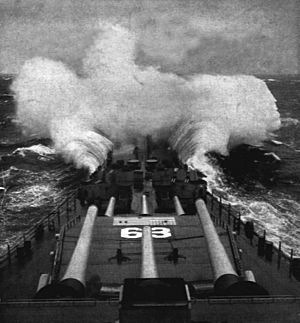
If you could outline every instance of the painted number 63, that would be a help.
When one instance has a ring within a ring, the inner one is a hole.
[[[142,228],[136,227],[129,227],[127,228],[122,228],[121,231],[121,237],[123,238],[130,239],[134,239],[141,238],[142,236],[142,232],[143,232]],[[152,237],[155,238],[162,239],[167,238],[172,236],[171,231],[169,228],[165,227],[152,227]]]

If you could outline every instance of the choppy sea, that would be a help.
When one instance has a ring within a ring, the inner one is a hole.
[[[270,181],[254,176],[246,167],[243,176],[236,177],[234,172],[223,169],[216,159],[212,160],[219,178],[213,186],[213,191],[240,211],[244,220],[249,219],[253,220],[258,230],[266,230],[268,238],[276,244],[281,241],[286,252],[293,248],[295,253],[300,255],[300,77],[288,77],[272,78],[268,77],[264,79],[272,93],[277,100],[277,104],[281,117],[282,126],[273,142],[266,142],[263,147],[270,152],[274,152],[281,160],[280,164]],[[15,119],[16,106],[13,97],[8,90],[12,77],[7,75],[0,77],[0,221],[0,249],[20,235],[35,223],[65,197],[68,192],[76,187],[80,180],[80,174],[70,165],[66,165],[51,147],[51,142],[44,139],[38,139],[24,135]],[[233,168],[238,161],[229,158]],[[255,159],[254,153],[249,157]]]

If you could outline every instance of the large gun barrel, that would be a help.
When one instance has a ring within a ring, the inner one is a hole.
[[[114,211],[116,200],[116,198],[112,196],[110,199],[104,215],[109,217],[113,217],[114,215]]]
[[[92,205],[88,208],[86,217],[78,240],[76,246],[74,250],[66,271],[60,283],[63,285],[73,288],[74,296],[80,297],[84,296],[85,284],[85,276],[88,260],[93,231],[94,224],[97,214],[98,210],[96,206]]]
[[[86,288],[85,278],[91,244],[93,233],[94,225],[98,210],[97,206],[91,205],[88,209],[84,223],[81,230],[80,235],[66,270],[63,277],[59,283],[54,283],[46,286],[38,291],[35,297],[38,298],[50,298],[63,297],[80,298],[85,296],[85,286]]]
[[[143,194],[142,197],[142,202],[141,215],[150,215],[150,213],[147,200],[147,196]]]
[[[185,215],[185,211],[183,209],[179,199],[178,196],[175,195],[173,198],[175,209],[176,213],[178,216]]]
[[[155,257],[153,244],[152,235],[152,231],[150,226],[144,226],[143,228],[142,245],[142,263],[141,274],[141,278],[158,278],[156,262],[155,261]]]
[[[208,252],[213,271],[214,281],[214,287],[216,295],[228,295],[232,296],[253,295],[266,295],[267,291],[255,282],[241,280],[233,267],[214,225],[207,210],[205,203],[201,198],[196,201],[196,208],[203,228],[204,234],[207,244]]]

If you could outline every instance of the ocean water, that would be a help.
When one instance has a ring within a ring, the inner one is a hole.
[[[78,181],[78,176],[79,172],[70,165],[66,165],[64,161],[58,156],[57,156],[52,148],[49,140],[33,138],[24,135],[15,120],[15,110],[16,106],[13,97],[9,95],[8,87],[10,83],[7,77],[1,77],[0,80],[0,192],[0,254],[3,247],[6,248],[6,243],[12,243],[16,237],[20,236],[40,219],[52,210],[66,195],[66,194],[74,189]]]
[[[243,219],[252,219],[259,230],[266,230],[268,239],[272,240],[276,244],[281,241],[286,252],[293,248],[297,254],[300,249],[300,103],[300,78],[292,77],[282,77],[278,78],[264,78],[268,87],[276,99],[281,121],[281,127],[276,133],[274,140],[264,142],[265,149],[276,154],[281,160],[279,167],[274,172],[268,174],[272,179],[257,177],[245,168],[242,178],[236,176],[230,169],[238,160],[226,159],[231,162],[225,167],[215,158],[211,158],[209,162],[213,169],[214,176],[210,183],[211,189],[241,212]],[[68,192],[78,185],[80,178],[80,173],[72,166],[72,162],[68,164],[54,151],[50,140],[38,139],[33,134],[27,135],[23,134],[20,126],[16,120],[16,104],[8,89],[9,83],[8,77],[3,76],[0,81],[0,157],[0,186],[7,189],[2,189],[0,211],[0,247],[12,241],[16,236],[20,235],[46,213],[50,211]],[[255,160],[255,153],[249,156]]]
[[[270,152],[274,152],[281,160],[277,169],[273,172],[267,173],[268,176],[272,175],[272,181],[268,182],[265,178],[250,177],[247,173],[243,173],[243,181],[231,176],[223,169],[220,170],[221,184],[216,185],[216,189],[217,193],[233,204],[241,213],[244,220],[253,220],[258,231],[266,230],[268,239],[272,241],[278,246],[278,242],[282,240],[284,252],[289,253],[292,248],[296,255],[300,257],[300,77],[293,77],[283,76],[281,77],[265,77],[264,80],[275,98],[276,98],[281,121],[281,127],[276,133],[276,138],[272,141],[267,141],[263,143],[263,148]]]

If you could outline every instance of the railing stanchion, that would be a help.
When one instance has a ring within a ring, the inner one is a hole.
[[[222,219],[222,199],[220,196],[219,201],[219,224],[221,227]]]
[[[74,193],[67,198],[60,204],[54,208],[51,212],[47,214],[41,219],[35,225],[25,232],[14,241],[11,245],[7,242],[7,250],[1,258],[0,256],[0,264],[7,261],[10,265],[12,261],[12,256],[16,253],[17,247],[20,243],[27,241],[33,239],[36,235],[36,231],[38,227],[42,230],[46,227],[47,223],[50,231],[55,228],[55,219],[57,222],[58,227],[60,227],[62,223],[61,218],[61,207],[67,204],[67,210],[66,210],[68,222],[70,217],[69,211],[71,210],[69,208],[71,205],[69,200],[70,196],[74,198],[74,206],[76,209],[76,198]],[[79,213],[79,219],[82,217]]]
[[[60,210],[61,209],[57,208],[57,218],[58,226],[59,228],[61,224],[60,217]]]
[[[69,200],[67,197],[66,204],[66,209],[67,223],[69,220]]]
[[[11,251],[10,246],[11,245],[7,244],[7,249],[8,261],[10,265],[11,263]]]
[[[291,278],[292,274],[292,269],[293,255],[293,250],[292,248],[290,254],[290,258],[289,273],[289,278]]]
[[[278,271],[280,269],[281,257],[281,241],[279,241],[278,251],[277,266]]]

